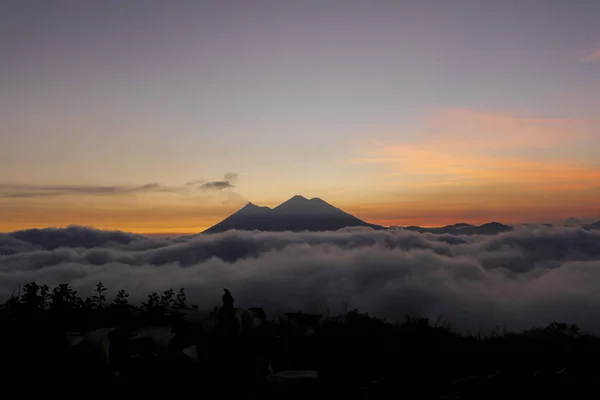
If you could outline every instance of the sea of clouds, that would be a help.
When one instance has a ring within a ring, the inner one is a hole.
[[[70,283],[83,295],[89,295],[99,280],[109,288],[108,296],[112,297],[119,288],[128,289],[133,300],[141,300],[151,292],[186,287],[190,301],[207,308],[218,305],[224,286],[232,291],[238,307],[262,306],[269,312],[297,311],[338,314],[343,311],[344,305],[393,320],[402,318],[409,313],[450,322],[458,329],[471,331],[500,327],[517,330],[543,325],[555,320],[579,324],[584,330],[600,332],[600,231],[572,227],[520,227],[512,231],[492,236],[469,236],[424,234],[402,230],[374,231],[366,227],[319,233],[277,233],[232,231],[221,234],[186,237],[150,237],[121,232],[102,231],[84,227],[19,231],[0,235],[0,299],[6,299],[23,284],[32,281],[51,286],[61,283]]]

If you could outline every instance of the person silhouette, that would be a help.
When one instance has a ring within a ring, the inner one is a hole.
[[[225,292],[222,297],[223,307],[225,308],[229,308],[233,309],[234,298],[233,297],[228,289],[224,288],[224,292]]]
[[[224,288],[224,293],[222,297],[222,305],[215,315],[216,332],[221,337],[234,337],[237,331],[237,326],[235,316],[234,299],[229,290]]]
[[[214,366],[215,379],[214,382],[219,388],[220,392],[230,398],[240,398],[246,389],[244,385],[239,383],[244,381],[245,373],[243,366],[244,362],[241,352],[243,348],[240,339],[240,329],[235,314],[234,299],[231,293],[228,289],[224,288],[224,293],[222,296],[222,305],[215,314],[215,326],[216,340],[212,348],[217,354]]]

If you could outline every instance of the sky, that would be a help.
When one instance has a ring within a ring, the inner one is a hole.
[[[600,220],[600,1],[529,0],[473,0],[271,1],[261,0],[169,1],[3,0],[0,9],[0,231],[75,224],[142,233],[198,232],[211,226],[248,202],[272,207],[296,194],[321,198],[371,223],[432,226],[461,222],[555,222],[572,216],[591,221]]]

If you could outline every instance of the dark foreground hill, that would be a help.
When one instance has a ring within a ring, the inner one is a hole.
[[[96,296],[82,300],[68,284],[52,289],[32,283],[25,286],[22,295],[11,298],[0,308],[0,349],[4,366],[5,388],[18,381],[20,391],[29,395],[38,394],[127,396],[167,395],[190,395],[239,399],[304,399],[309,398],[386,399],[391,396],[404,399],[505,399],[522,395],[526,398],[544,398],[554,395],[573,399],[595,389],[600,368],[596,361],[600,351],[600,339],[580,333],[576,326],[558,323],[519,333],[495,332],[489,335],[458,335],[447,325],[433,324],[426,319],[408,317],[399,323],[392,323],[352,310],[338,316],[309,315],[298,312],[269,317],[260,309],[235,309],[233,296],[226,290],[220,305],[208,313],[186,304],[185,290],[150,294],[147,301],[138,306],[129,305],[126,292],[121,291],[112,302],[104,297],[105,288],[99,283]]]
[[[348,227],[370,227],[376,229],[383,229],[383,227],[365,222],[318,198],[308,199],[300,195],[296,195],[273,209],[259,206],[249,203],[241,209],[217,224],[202,233],[219,233],[234,229],[248,231],[258,230],[263,231],[291,231],[295,232],[304,231],[334,231]]]

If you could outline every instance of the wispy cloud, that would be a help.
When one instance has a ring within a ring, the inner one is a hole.
[[[386,177],[403,176],[408,180],[421,185],[457,183],[491,184],[498,183],[517,183],[584,182],[597,185],[600,174],[598,166],[583,162],[575,157],[563,157],[548,159],[519,156],[519,151],[533,151],[539,156],[541,150],[557,149],[562,150],[575,141],[594,140],[594,134],[600,126],[600,121],[591,121],[560,119],[540,119],[488,113],[465,109],[442,110],[424,121],[420,127],[402,133],[412,138],[410,142],[392,140],[380,141],[365,149],[363,156],[348,162],[362,164],[378,164],[388,166],[389,172]]]
[[[159,183],[150,183],[138,186],[119,186],[73,185],[39,185],[17,184],[0,184],[0,198],[32,198],[51,197],[73,195],[115,195],[141,193],[156,193],[160,192],[165,193],[185,193],[184,188],[180,187],[171,187],[163,185]]]
[[[140,185],[45,185],[0,183],[0,232],[27,227],[60,226],[71,224],[89,224],[107,229],[124,228],[137,232],[196,232],[204,230],[218,222],[247,200],[233,188],[233,182],[238,179],[238,173],[228,173],[224,176],[227,188],[223,188],[217,181],[200,180],[176,185],[167,185],[159,183],[151,183]]]
[[[368,163],[386,163],[392,172],[387,177],[409,176],[414,175],[414,185],[449,184],[514,184],[547,186],[552,183],[555,189],[559,189],[562,184],[572,185],[578,183],[588,187],[596,187],[600,179],[600,169],[589,165],[581,164],[575,161],[535,161],[506,156],[498,156],[494,157],[482,155],[462,154],[434,147],[410,145],[392,145],[379,148],[379,157],[373,157],[362,160]]]
[[[43,198],[63,196],[108,196],[149,193],[170,193],[184,195],[193,194],[193,191],[197,188],[204,190],[220,190],[234,187],[233,183],[237,178],[239,174],[233,172],[225,174],[225,180],[221,181],[217,181],[195,180],[179,186],[170,186],[155,182],[141,185],[50,185],[16,184],[0,183],[0,198],[8,199],[13,198]]]
[[[228,181],[213,181],[211,182],[207,182],[201,185],[201,189],[206,190],[220,190],[234,187],[235,186]]]
[[[222,234],[173,239],[140,237],[121,232],[104,232],[80,227],[24,231],[0,235],[0,299],[5,300],[16,287],[32,280],[52,285],[70,283],[84,296],[92,293],[99,280],[109,288],[107,295],[111,296],[120,288],[130,291],[132,301],[140,301],[150,292],[167,290],[170,286],[187,288],[190,301],[208,309],[220,301],[219,289],[225,284],[233,292],[239,307],[264,307],[268,314],[299,309],[314,313],[343,312],[342,301],[350,301],[352,306],[376,316],[393,319],[410,312],[419,312],[422,316],[434,319],[442,315],[457,329],[473,331],[501,325],[514,331],[542,325],[554,320],[580,324],[582,329],[600,333],[600,298],[596,290],[600,283],[600,232],[569,228],[520,228],[497,236],[478,237],[422,234],[404,231],[376,231],[360,228],[335,232],[297,233],[226,232]]]
[[[600,48],[597,49],[585,57],[584,56],[583,61],[588,62],[596,62],[600,61]]]

